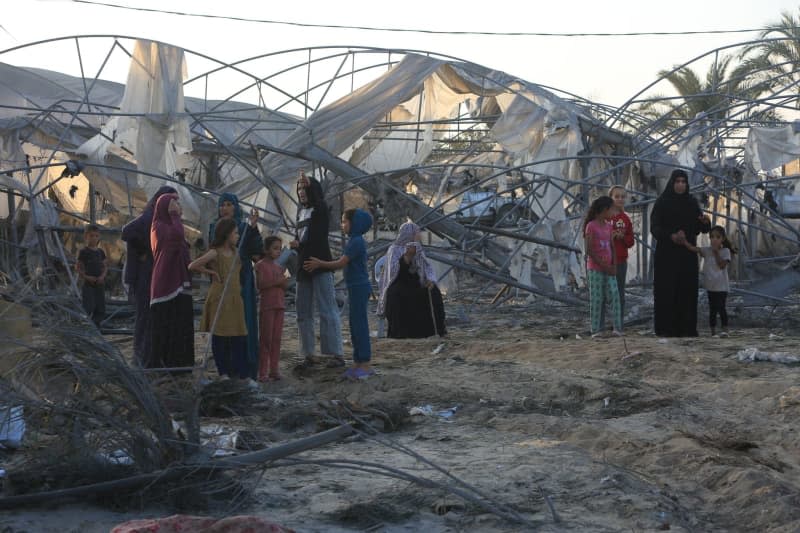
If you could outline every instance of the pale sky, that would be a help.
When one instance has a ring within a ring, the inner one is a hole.
[[[7,0],[0,23],[6,32],[0,31],[1,50],[43,39],[68,35],[117,34],[160,40],[229,62],[267,52],[317,45],[369,46],[426,50],[451,55],[506,72],[535,83],[551,86],[608,104],[619,105],[656,78],[657,71],[688,60],[714,48],[755,38],[756,33],[691,36],[567,37],[500,36],[453,36],[338,29],[302,28],[269,24],[214,20],[115,9],[60,0]],[[399,2],[308,0],[270,2],[235,0],[108,0],[115,4],[199,13],[322,24],[378,26],[456,31],[597,32],[673,31],[755,28],[777,20],[781,11],[799,12],[796,0],[678,0],[660,3],[626,0],[565,0],[543,3],[527,1],[465,1],[455,2],[407,0]],[[0,54],[0,61],[76,74],[80,71],[73,43],[27,49],[13,54]],[[125,62],[114,59],[101,77],[125,82]],[[87,73],[97,69],[108,46],[96,51],[84,50]],[[188,63],[190,77],[202,67]]]

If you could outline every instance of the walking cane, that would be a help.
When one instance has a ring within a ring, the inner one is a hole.
[[[429,304],[430,306],[431,316],[433,321],[434,331],[437,337],[439,336],[437,322],[432,299],[432,285],[427,288]]]

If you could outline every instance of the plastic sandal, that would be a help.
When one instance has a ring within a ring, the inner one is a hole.
[[[351,379],[362,380],[368,379],[370,377],[375,375],[375,371],[373,369],[367,370],[360,368],[355,368],[350,375]]]

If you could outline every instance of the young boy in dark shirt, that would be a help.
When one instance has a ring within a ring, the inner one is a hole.
[[[79,252],[77,264],[78,277],[83,281],[82,290],[82,301],[84,309],[89,316],[98,326],[105,315],[105,303],[104,284],[107,271],[106,256],[103,250],[99,248],[100,234],[98,226],[94,225],[88,225],[83,236],[87,246]]]
[[[363,236],[372,226],[372,217],[363,209],[347,209],[342,216],[342,230],[350,237],[342,255],[338,260],[323,260],[311,256],[303,265],[304,270],[311,273],[319,269],[336,270],[344,268],[349,300],[350,329],[353,348],[354,366],[345,372],[344,377],[352,379],[365,379],[376,373],[370,368],[371,354],[371,345],[368,318],[368,301],[372,290],[367,265],[367,247]]]

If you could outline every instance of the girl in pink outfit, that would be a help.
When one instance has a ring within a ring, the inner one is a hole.
[[[260,341],[258,381],[276,381],[281,379],[279,368],[280,345],[284,318],[284,293],[289,281],[284,275],[284,269],[275,262],[281,254],[282,248],[282,240],[274,235],[264,240],[265,257],[256,264],[257,287],[259,291],[260,311]]]
[[[613,200],[607,196],[601,196],[594,201],[590,207],[583,224],[587,259],[587,274],[590,296],[590,317],[592,338],[601,335],[601,312],[605,302],[610,301],[613,314],[614,334],[621,335],[622,323],[619,294],[616,279],[616,270],[615,255],[612,242],[612,228],[609,222],[612,215]]]

